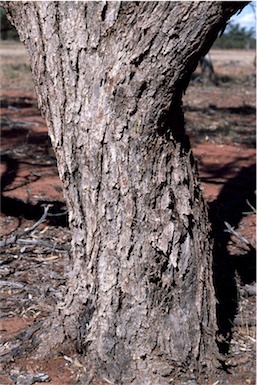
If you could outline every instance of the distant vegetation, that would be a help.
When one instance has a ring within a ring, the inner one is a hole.
[[[255,49],[256,45],[256,38],[254,29],[252,28],[248,30],[238,24],[233,24],[235,23],[230,22],[222,36],[218,37],[214,43],[213,47],[223,49]]]
[[[19,38],[18,34],[15,28],[15,27],[12,26],[8,19],[7,19],[5,10],[1,7],[0,8],[0,38],[3,40],[11,39],[14,40],[18,40]]]
[[[217,38],[213,46],[214,48],[227,49],[255,49],[256,45],[255,31],[253,29],[247,30],[239,25],[230,22],[221,37]],[[0,6],[0,39],[5,40],[9,39],[14,40],[19,40],[18,34],[15,28],[14,28],[6,17],[5,10]]]

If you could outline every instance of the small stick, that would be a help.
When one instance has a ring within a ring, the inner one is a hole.
[[[20,283],[15,282],[11,282],[2,280],[0,280],[0,287],[5,286],[9,286],[15,288],[20,289],[24,288],[24,285]]]
[[[233,228],[228,222],[224,221],[224,223],[227,228],[227,230],[223,230],[235,236],[242,242],[248,246],[251,250],[254,250],[254,248],[252,244],[244,237],[234,230]]]
[[[18,238],[16,241],[17,244],[28,245],[36,245],[49,248],[60,251],[69,251],[69,248],[65,246],[54,243],[54,244],[50,242],[39,240],[34,238],[22,239]]]
[[[32,226],[28,228],[20,234],[8,238],[3,241],[0,241],[0,247],[6,246],[17,242],[20,238],[28,234],[34,230],[37,226],[44,222],[47,217],[48,212],[50,207],[50,205],[48,205],[44,207],[44,212],[40,219]]]

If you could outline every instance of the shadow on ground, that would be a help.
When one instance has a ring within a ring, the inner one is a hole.
[[[255,148],[256,142],[256,127],[255,123],[256,117],[256,108],[250,105],[246,104],[236,107],[219,107],[215,104],[210,104],[206,107],[201,107],[186,105],[183,108],[186,118],[186,128],[191,137],[194,138],[194,142],[200,143],[202,139],[207,137],[214,141],[218,138],[222,139],[222,143],[238,143],[245,145],[249,148]]]
[[[214,241],[214,262],[213,266],[214,272],[214,279],[216,294],[218,300],[217,311],[217,316],[219,332],[223,338],[220,347],[222,353],[227,353],[232,332],[233,325],[233,321],[237,311],[238,301],[238,291],[236,283],[236,277],[238,276],[242,284],[248,284],[254,282],[256,278],[256,266],[255,249],[249,246],[249,251],[239,255],[232,255],[228,250],[228,245],[231,236],[227,231],[225,222],[229,223],[233,228],[237,228],[245,212],[249,212],[250,208],[247,201],[253,206],[255,206],[256,164],[246,168],[242,168],[235,177],[231,178],[224,186],[221,191],[216,200],[210,204],[210,218],[212,225]],[[218,170],[214,171],[217,175]]]
[[[58,201],[44,200],[40,200],[35,204],[28,202],[27,203],[20,199],[6,196],[2,193],[7,190],[8,190],[8,186],[14,181],[17,176],[19,168],[19,160],[16,159],[7,154],[3,154],[0,158],[2,164],[5,164],[5,171],[2,173],[0,185],[1,185],[1,213],[6,215],[18,218],[24,218],[30,220],[37,220],[43,215],[45,206],[49,205],[50,207],[47,218],[49,225],[56,226],[68,226],[68,216],[66,208],[63,202]],[[26,181],[26,178],[22,185],[23,186],[30,183],[32,181],[30,179]],[[40,178],[40,176],[36,176],[33,180],[34,181]]]

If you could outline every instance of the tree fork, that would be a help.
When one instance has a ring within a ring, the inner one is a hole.
[[[202,195],[188,139],[185,134],[181,98],[199,58],[205,54],[230,16],[247,4],[239,2],[16,2],[3,2],[29,52],[38,100],[47,122],[69,211],[69,221],[73,237],[70,272],[64,300],[57,308],[51,321],[51,327],[40,341],[39,352],[49,354],[49,347],[63,346],[72,342],[95,368],[96,373],[118,384],[169,384],[171,378],[189,372],[197,377],[216,368],[219,358],[216,342],[216,302],[212,279],[212,246],[206,208]]]

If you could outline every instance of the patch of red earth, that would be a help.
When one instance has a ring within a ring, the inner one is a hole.
[[[0,219],[4,219],[4,227],[2,226],[0,226],[0,236],[3,237],[4,237],[14,232],[20,225],[20,221],[18,218],[14,218],[10,216],[8,217],[5,216],[5,217],[1,214],[0,216]],[[4,217],[5,218],[1,218],[2,217]]]
[[[82,378],[82,384],[84,379],[87,378],[88,373],[81,362],[81,357],[75,352],[71,351],[64,354],[61,352],[57,355],[51,356],[46,359],[39,359],[36,357],[28,357],[24,356],[17,358],[12,362],[0,362],[0,385],[13,385],[14,383],[9,376],[17,369],[19,374],[34,374],[43,373],[48,375],[49,379],[46,383],[50,385],[74,385],[80,383],[78,379]],[[0,320],[1,340],[14,337],[17,334],[25,330],[35,322],[35,318],[19,318],[16,317],[12,318],[5,318]],[[108,384],[104,381],[99,382],[94,382],[94,385],[103,385]],[[40,382],[36,382],[37,385]]]
[[[207,143],[198,143],[193,148],[193,152],[198,162],[198,167],[204,194],[207,201],[212,201],[216,199],[224,185],[231,179],[235,177],[240,171],[254,165],[256,160],[256,151],[255,149],[243,147],[239,145],[232,145],[211,143],[205,142]]]
[[[53,357],[47,360],[27,359],[17,359],[15,367],[19,367],[20,373],[24,372],[27,374],[31,373],[32,374],[43,373],[49,375],[49,381],[43,383],[51,385],[74,385],[78,383],[79,375],[77,368],[70,363],[62,356],[58,357]],[[14,385],[14,383],[11,379],[8,374],[0,374],[0,383],[3,385]],[[1,365],[2,372],[9,371],[7,372],[12,373],[12,370],[10,370],[10,364]],[[34,383],[39,385],[39,382]]]
[[[31,174],[25,166],[26,170],[24,170],[23,167],[18,171],[15,182],[8,186],[8,191],[3,192],[3,196],[12,198],[19,199],[27,203],[35,204],[41,201],[47,200],[58,201],[62,201],[63,197],[61,192],[62,190],[59,178],[51,173],[51,168],[48,175],[45,175],[48,171],[44,168],[44,175],[41,176],[36,174],[37,168],[33,169],[34,177],[31,177]]]
[[[1,337],[3,339],[12,337],[17,334],[24,330],[33,323],[33,318],[32,320],[23,318],[19,318],[13,317],[15,318],[6,318],[0,319],[0,323]]]
[[[6,89],[1,89],[1,99],[9,98],[9,99],[11,98],[12,100],[16,98],[23,98],[21,99],[28,98],[33,99],[35,102],[36,98],[36,95],[34,89],[30,89],[10,88],[4,88]]]
[[[55,160],[47,134],[47,128],[44,120],[41,116],[35,105],[35,97],[34,92],[30,91],[24,93],[24,90],[2,90],[2,95],[1,99],[5,101],[5,107],[1,109],[3,124],[1,132],[2,138],[1,149],[3,154],[7,154],[7,159],[2,160],[0,171],[2,176],[6,171],[12,180],[3,190],[3,196],[22,200],[27,203],[36,204],[37,202],[45,199],[55,201],[63,201],[62,190],[57,170],[55,164]],[[16,170],[8,170],[8,158],[16,159]],[[22,107],[23,103],[28,104],[30,107]],[[15,171],[15,178],[11,177]]]
[[[71,356],[66,356],[61,354],[58,356],[54,356],[47,359],[42,359],[42,360],[24,357],[15,359],[15,362],[2,362],[0,365],[0,384],[5,385],[13,385],[14,383],[9,377],[12,372],[12,368],[14,369],[19,368],[19,373],[25,372],[26,373],[44,373],[48,375],[50,379],[46,384],[53,385],[72,385],[76,383],[79,378],[82,366],[79,361],[75,353],[71,353]],[[22,317],[19,318],[16,317],[12,318],[5,318],[0,320],[1,340],[13,337],[21,332],[26,330],[26,328],[34,323],[35,319],[30,317],[29,319]]]

